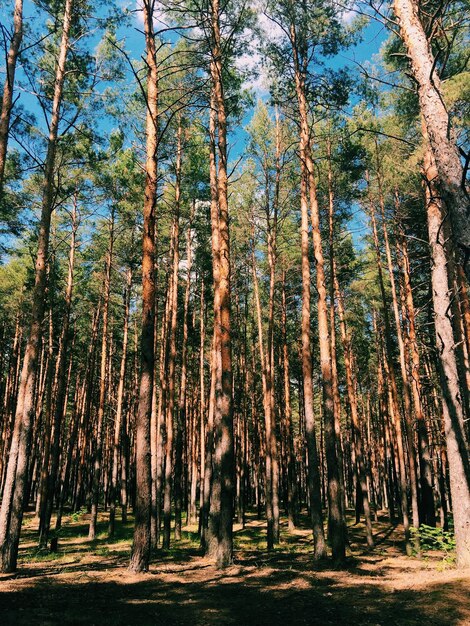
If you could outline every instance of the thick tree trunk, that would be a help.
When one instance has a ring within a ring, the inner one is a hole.
[[[34,392],[36,384],[37,367],[45,302],[46,276],[46,266],[48,254],[51,216],[54,199],[54,172],[63,88],[65,76],[67,54],[69,49],[69,36],[73,4],[73,0],[66,0],[62,33],[56,72],[47,152],[45,164],[41,217],[39,227],[37,256],[35,266],[35,281],[32,300],[31,324],[23,364],[14,429],[0,514],[0,545],[2,545],[2,571],[8,572],[16,569],[18,548],[27,482],[31,437],[31,431],[34,408]]]
[[[465,437],[463,409],[455,349],[454,333],[450,316],[451,307],[450,294],[450,278],[448,274],[448,252],[442,226],[445,216],[437,187],[438,173],[432,152],[428,149],[425,158],[424,167],[429,240],[431,251],[431,271],[435,332],[439,357],[444,426],[448,457],[457,558],[457,566],[462,567],[470,567],[470,465],[467,441]]]
[[[155,211],[157,196],[157,157],[158,135],[158,74],[154,28],[154,2],[150,0],[143,1],[146,48],[146,62],[147,68],[146,171],[142,255],[142,319],[141,342],[141,367],[139,391],[139,399],[135,427],[136,457],[136,483],[134,536],[129,569],[135,572],[148,571],[151,545],[150,539],[151,503],[151,461],[150,428],[154,379],[154,329],[155,307]]]
[[[400,32],[408,54],[414,79],[417,83],[420,107],[438,175],[436,183],[440,190],[444,201],[450,214],[454,239],[463,252],[465,261],[470,257],[470,201],[464,186],[464,177],[463,168],[457,146],[451,132],[450,118],[442,96],[440,80],[436,70],[436,60],[433,55],[418,13],[418,3],[414,0],[394,0],[393,7],[399,22]],[[470,263],[465,263],[467,279],[470,275]]]
[[[218,206],[218,220],[215,226],[218,232],[218,276],[215,282],[215,301],[217,308],[214,322],[216,338],[215,348],[220,365],[217,369],[216,384],[216,396],[214,418],[214,449],[209,521],[210,533],[209,554],[214,557],[219,568],[232,564],[233,540],[232,535],[233,513],[234,465],[232,398],[232,369],[230,313],[230,257],[228,211],[227,136],[227,124],[222,69],[222,57],[223,53],[220,30],[220,7],[219,0],[211,0],[211,38],[212,52],[211,73],[214,102],[217,112],[217,149],[218,161],[217,184]]]

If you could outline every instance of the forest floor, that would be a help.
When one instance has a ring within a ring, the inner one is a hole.
[[[470,571],[458,571],[441,553],[428,553],[422,558],[404,556],[400,527],[391,527],[385,519],[375,524],[376,547],[371,551],[364,550],[364,528],[362,524],[349,526],[351,552],[346,567],[335,570],[330,562],[316,563],[312,558],[312,539],[305,520],[301,528],[289,533],[286,524],[282,523],[282,542],[271,554],[265,550],[265,525],[253,515],[248,516],[246,527],[235,526],[235,557],[233,566],[222,572],[201,556],[195,527],[184,527],[183,538],[169,551],[156,550],[149,574],[135,575],[127,571],[132,532],[132,519],[125,526],[117,522],[116,537],[111,541],[107,536],[106,514],[101,513],[98,540],[88,542],[88,514],[65,516],[57,553],[38,551],[36,541],[36,523],[32,514],[26,515],[20,551],[18,570],[15,574],[0,574],[0,625],[52,625],[59,624],[114,625],[218,625],[298,625],[431,626],[470,625]]]

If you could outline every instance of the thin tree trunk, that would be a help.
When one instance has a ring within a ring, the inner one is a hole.
[[[178,130],[178,141],[176,171],[175,202],[175,210],[173,218],[171,241],[172,273],[170,278],[169,297],[168,341],[166,369],[165,373],[168,387],[164,405],[166,430],[165,466],[164,489],[163,520],[164,525],[162,547],[168,550],[170,546],[171,524],[171,503],[173,472],[174,433],[174,419],[176,364],[176,337],[177,315],[178,288],[179,250],[179,225],[181,157],[181,125]]]
[[[265,495],[267,526],[267,547],[270,551],[274,546],[274,521],[273,498],[273,463],[271,443],[272,416],[271,413],[272,408],[268,378],[269,374],[267,362],[268,358],[265,352],[263,334],[262,318],[256,266],[255,254],[253,249],[252,258],[253,283],[257,320],[262,383],[265,424],[266,449],[265,460]]]
[[[356,383],[353,366],[353,360],[350,342],[346,326],[345,315],[342,295],[340,289],[336,273],[335,262],[333,265],[333,279],[338,305],[338,312],[340,323],[341,340],[343,345],[344,365],[345,366],[348,400],[353,430],[353,439],[356,459],[358,470],[358,479],[362,497],[362,503],[365,518],[367,543],[370,548],[374,545],[369,498],[367,486],[362,439],[361,428],[357,406]]]
[[[56,366],[55,380],[57,381],[56,392],[56,402],[54,410],[53,433],[51,456],[51,466],[46,485],[40,523],[40,536],[39,541],[40,545],[46,545],[50,528],[54,497],[56,490],[56,484],[59,471],[60,447],[60,440],[61,428],[67,396],[67,355],[69,339],[69,331],[73,289],[77,223],[76,208],[77,194],[75,194],[72,212],[72,228],[68,264],[68,273],[65,297],[65,309]]]
[[[342,448],[341,427],[341,404],[340,399],[337,366],[336,343],[335,304],[335,287],[334,283],[335,269],[334,207],[335,203],[331,149],[331,140],[327,139],[328,172],[329,223],[330,300],[330,331],[331,353],[331,367],[332,385],[334,409],[334,419],[338,466],[339,478],[339,486],[341,494],[341,509],[342,522],[344,526],[345,540],[347,543],[346,507],[345,500],[344,473],[344,468]],[[370,538],[368,533],[367,541],[369,545]]]
[[[421,398],[420,359],[416,332],[415,313],[412,290],[410,279],[411,275],[410,266],[406,241],[403,234],[399,243],[399,250],[401,254],[403,269],[403,278],[405,294],[405,305],[408,324],[409,342],[411,358],[411,386],[413,397],[413,401],[417,424],[421,495],[423,523],[434,527],[436,523],[434,500],[431,455],[429,447],[429,442],[423,407]]]
[[[315,432],[315,420],[313,408],[313,394],[311,332],[310,328],[311,284],[309,252],[308,199],[308,174],[306,162],[306,155],[309,135],[305,97],[305,82],[300,65],[296,43],[296,35],[295,28],[292,24],[291,30],[295,67],[295,77],[297,97],[301,121],[299,144],[301,169],[301,188],[300,192],[301,212],[301,256],[302,278],[302,301],[301,326],[303,399],[305,420],[305,431],[307,446],[308,468],[308,483],[311,519],[314,539],[314,548],[315,558],[319,559],[326,556],[326,545],[323,526],[319,465]]]
[[[408,506],[405,456],[403,442],[400,410],[399,412],[398,394],[393,357],[393,351],[391,341],[391,330],[383,274],[382,263],[375,215],[375,211],[372,201],[370,214],[372,226],[374,243],[376,254],[378,275],[382,301],[382,310],[385,327],[385,351],[384,366],[389,392],[392,421],[395,429],[399,466],[400,495],[405,539],[405,547],[407,554],[411,554],[410,530]]]
[[[126,283],[124,295],[124,311],[122,352],[121,357],[117,398],[117,403],[114,427],[112,463],[111,470],[110,513],[108,533],[111,538],[114,534],[115,530],[115,519],[119,463],[119,452],[122,447],[122,420],[127,357],[129,326],[130,300],[132,284],[132,269],[128,268],[126,272]]]
[[[175,538],[180,540],[181,536],[182,487],[183,451],[183,428],[187,421],[187,362],[188,324],[189,306],[191,283],[192,257],[192,220],[191,218],[188,227],[187,238],[186,257],[187,259],[185,292],[183,314],[183,339],[182,344],[181,367],[177,429],[175,451]],[[189,522],[193,524],[196,520],[196,503],[195,494],[191,496],[189,511]],[[197,483],[195,474],[197,474],[197,451],[193,448],[192,456],[196,461],[193,465],[192,482],[195,487]],[[194,203],[190,214],[192,218],[194,213]],[[193,433],[197,427],[194,424]]]
[[[111,291],[111,276],[114,241],[114,210],[112,210],[111,216],[108,248],[106,256],[104,284],[102,328],[102,340],[100,370],[99,399],[95,442],[96,442],[92,488],[91,511],[88,539],[93,542],[96,538],[98,510],[101,478],[103,463],[103,438],[104,417],[106,402],[108,363],[108,345],[109,341],[108,334],[110,293]]]
[[[288,522],[289,530],[294,530],[297,520],[296,508],[297,510],[297,479],[295,475],[295,458],[292,423],[292,413],[290,383],[290,373],[288,349],[287,338],[287,313],[286,290],[285,282],[286,282],[285,270],[282,275],[282,307],[281,311],[282,341],[283,378],[284,390],[284,408],[287,436],[288,461],[287,474],[287,496]]]
[[[382,229],[392,296],[392,305],[399,350],[399,358],[403,387],[403,393],[405,420],[405,426],[408,445],[409,472],[411,492],[411,504],[413,525],[416,529],[420,524],[419,516],[416,463],[415,458],[415,449],[412,430],[413,426],[413,419],[411,403],[411,395],[409,379],[406,364],[405,348],[399,312],[397,292],[393,268],[393,264],[385,215],[385,211],[384,196],[382,186],[382,176],[380,168],[377,139],[375,143],[377,162],[377,178],[380,210],[382,221]]]

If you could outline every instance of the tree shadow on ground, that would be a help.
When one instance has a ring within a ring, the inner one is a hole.
[[[1,623],[7,625],[91,624],[108,625],[156,624],[167,625],[230,625],[249,626],[302,624],[327,626],[335,624],[356,625],[445,626],[468,623],[468,591],[464,580],[429,585],[418,591],[409,589],[392,591],[379,583],[346,584],[335,579],[333,571],[326,577],[318,578],[315,572],[275,571],[266,568],[220,572],[212,568],[196,580],[186,579],[170,580],[161,572],[132,578],[124,572],[118,580],[94,580],[85,575],[73,581],[61,581],[50,577],[33,580],[31,584],[21,589],[0,593]]]
[[[272,551],[266,551],[266,525],[249,515],[247,526],[235,532],[235,565],[222,572],[216,570],[210,562],[202,558],[197,533],[185,529],[181,541],[174,542],[170,550],[155,550],[150,574],[137,576],[130,574],[127,569],[132,530],[132,521],[125,525],[117,524],[115,537],[107,538],[107,522],[100,522],[98,540],[91,542],[87,540],[88,525],[82,518],[66,527],[59,540],[60,552],[41,561],[41,553],[33,560],[37,531],[29,527],[23,535],[20,569],[17,574],[0,577],[0,625],[68,625],[66,624],[111,626],[142,624],[187,625],[288,626],[292,624],[360,626],[459,626],[470,623],[468,576],[452,573],[440,576],[438,583],[424,563],[403,557],[402,528],[393,526],[384,518],[374,525],[376,548],[370,552],[365,547],[363,523],[348,526],[353,555],[341,569],[335,569],[330,560],[314,562],[312,535],[304,518],[295,533],[289,533],[285,521],[281,525],[281,544]]]

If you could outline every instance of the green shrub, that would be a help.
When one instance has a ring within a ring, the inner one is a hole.
[[[425,553],[429,551],[440,551],[445,553],[444,560],[452,563],[455,559],[455,539],[452,531],[446,531],[439,527],[433,527],[423,524],[418,529],[413,527],[409,530],[411,530],[412,537],[418,539],[421,553]]]

